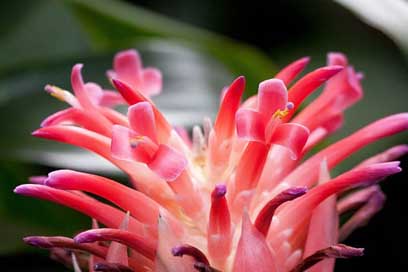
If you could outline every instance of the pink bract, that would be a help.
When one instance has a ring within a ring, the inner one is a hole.
[[[309,62],[309,58],[303,58],[287,66],[273,78],[260,82],[257,94],[241,102],[245,87],[245,77],[238,77],[224,91],[213,127],[208,117],[201,126],[193,127],[191,138],[186,129],[172,127],[150,98],[161,91],[162,79],[160,71],[154,68],[144,68],[136,50],[119,52],[114,58],[113,67],[107,74],[117,91],[105,90],[97,84],[84,82],[81,73],[82,65],[78,64],[73,67],[71,77],[73,93],[48,84],[45,90],[71,106],[52,115],[43,121],[40,129],[33,132],[34,136],[71,144],[91,151],[110,161],[128,175],[134,189],[109,179],[92,174],[68,170],[53,171],[46,176],[31,177],[31,184],[21,185],[15,189],[15,193],[55,202],[70,207],[92,218],[92,228],[71,238],[34,236],[24,238],[25,243],[50,250],[52,254],[78,271],[88,266],[89,271],[263,271],[267,272],[334,271],[334,258],[346,258],[362,255],[363,250],[340,244],[353,230],[361,226],[382,207],[384,196],[376,182],[400,171],[399,162],[394,160],[408,152],[408,147],[404,145],[397,146],[369,159],[352,169],[336,177],[330,177],[330,170],[356,151],[377,140],[408,129],[408,112],[386,117],[364,127],[353,134],[323,149],[304,161],[307,152],[341,127],[346,109],[362,98],[361,75],[350,66],[346,57],[340,53],[329,53],[328,66],[317,69],[294,81]],[[314,101],[300,111],[299,106],[313,92],[324,84],[324,90]],[[344,225],[339,226],[339,215],[358,209]],[[123,115],[113,108],[119,104],[129,105],[127,115]],[[105,199],[109,204],[97,200],[93,195]],[[352,193],[343,195],[352,189]]]

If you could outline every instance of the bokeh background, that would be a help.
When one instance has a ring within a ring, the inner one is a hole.
[[[325,64],[326,52],[339,51],[346,53],[357,70],[364,72],[365,99],[346,112],[346,123],[343,129],[329,141],[334,141],[367,123],[388,114],[408,110],[408,4],[406,0],[271,1],[267,4],[255,1],[200,1],[178,0],[168,1],[150,0],[128,1],[102,0],[39,0],[33,1],[16,0],[0,2],[0,119],[1,123],[0,144],[0,266],[3,271],[69,271],[48,259],[47,252],[30,248],[21,242],[21,237],[31,234],[70,235],[89,226],[89,219],[63,207],[14,195],[11,190],[32,175],[40,175],[59,167],[79,169],[110,176],[127,182],[114,168],[88,154],[69,147],[32,138],[29,133],[37,128],[42,119],[64,105],[43,93],[43,86],[49,82],[70,90],[69,75],[72,65],[79,61],[85,63],[84,75],[87,80],[109,85],[103,74],[110,68],[113,54],[120,49],[134,47],[141,51],[145,64],[160,67],[164,75],[164,93],[156,101],[174,123],[190,126],[201,121],[204,115],[213,116],[218,106],[219,91],[235,76],[244,74],[248,81],[248,93],[255,91],[260,81],[272,77],[278,68],[302,56],[312,56],[309,70]],[[367,227],[357,230],[346,242],[351,245],[366,248],[366,257],[343,261],[338,261],[336,271],[376,271],[405,270],[408,264],[405,252],[408,244],[406,202],[407,174],[399,174],[381,184],[388,198],[384,208]],[[408,143],[408,133],[403,133],[375,144],[354,155],[345,163],[336,168],[334,174],[339,173],[368,156],[398,143]],[[402,166],[408,169],[407,158],[403,158]]]

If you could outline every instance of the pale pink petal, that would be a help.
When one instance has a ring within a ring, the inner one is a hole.
[[[158,69],[152,68],[148,68],[144,69],[142,74],[143,84],[142,91],[148,96],[152,96],[160,94],[160,93],[162,89],[162,77],[161,73]]]
[[[246,272],[250,271],[267,272],[274,272],[278,270],[274,261],[274,257],[265,240],[264,236],[253,226],[247,213],[245,211],[242,221],[242,227],[241,236],[239,240],[236,253],[233,264],[233,272]]]
[[[129,107],[128,112],[129,123],[131,128],[139,135],[147,136],[148,137],[155,142],[157,142],[157,132],[155,118],[152,105],[148,102],[139,102]]]
[[[258,101],[257,103],[258,111],[263,117],[264,122],[267,123],[274,113],[278,110],[285,110],[288,100],[288,96],[286,87],[281,79],[270,79],[264,81],[259,84],[258,93]]]
[[[140,89],[142,81],[142,65],[140,57],[137,51],[133,49],[122,51],[116,54],[114,58],[113,65],[114,72],[117,78],[125,82],[130,85],[134,88],[138,89],[143,92],[144,91]]]
[[[108,90],[104,90],[99,102],[99,105],[102,106],[112,108],[119,105],[126,104],[125,100],[123,98],[119,93],[112,91]]]
[[[245,140],[252,141],[265,142],[265,127],[262,116],[259,112],[253,110],[247,109],[242,108],[237,111],[236,117],[236,121],[237,135],[241,138]]]
[[[291,153],[291,158],[294,160],[298,159],[306,143],[309,136],[309,130],[305,127],[301,125],[294,123],[286,123],[278,126],[274,132],[270,140],[271,144],[281,145],[282,146],[289,149]]]
[[[151,162],[147,166],[160,177],[167,181],[174,181],[184,170],[187,166],[187,161],[184,155],[172,148],[166,145],[159,145],[159,147]]]

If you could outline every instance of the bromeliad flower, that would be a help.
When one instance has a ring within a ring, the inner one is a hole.
[[[385,198],[377,182],[401,170],[396,158],[408,152],[407,145],[397,146],[369,159],[352,169],[336,177],[330,177],[330,170],[356,151],[377,140],[408,129],[408,113],[395,114],[377,121],[305,159],[306,152],[341,127],[345,110],[362,97],[361,74],[354,71],[342,53],[329,53],[328,66],[317,69],[292,83],[310,60],[304,57],[286,67],[273,78],[260,83],[258,93],[241,103],[245,85],[245,77],[238,77],[223,92],[218,114],[213,125],[206,118],[202,126],[193,127],[191,139],[186,130],[172,127],[149,97],[160,92],[162,83],[160,71],[152,68],[143,68],[137,51],[129,50],[117,54],[114,60],[114,70],[107,73],[117,92],[105,90],[95,83],[84,83],[81,74],[82,65],[78,64],[73,67],[71,78],[74,94],[54,86],[47,86],[46,90],[54,96],[68,103],[72,107],[50,115],[32,135],[78,146],[96,153],[114,164],[129,176],[133,189],[109,179],[91,174],[68,170],[60,170],[49,173],[47,177],[34,177],[31,184],[22,185],[15,188],[16,193],[56,202],[81,212],[93,219],[93,228],[72,238],[35,236],[24,238],[25,242],[31,245],[50,249],[54,258],[73,266],[76,271],[88,266],[90,271],[266,271],[270,272],[333,271],[335,258],[346,258],[362,255],[363,250],[339,244],[355,229],[363,225],[381,208]],[[297,111],[305,98],[325,82],[325,88],[319,97],[302,110]],[[117,104],[129,104],[127,117],[113,109]],[[339,225],[339,215],[356,211],[343,225]],[[101,202],[100,197],[111,203]]]

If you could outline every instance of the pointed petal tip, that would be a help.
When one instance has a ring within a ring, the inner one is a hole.
[[[29,195],[33,188],[31,187],[34,185],[28,184],[22,184],[24,185],[20,185],[16,187],[13,191],[15,193],[21,195]]]

